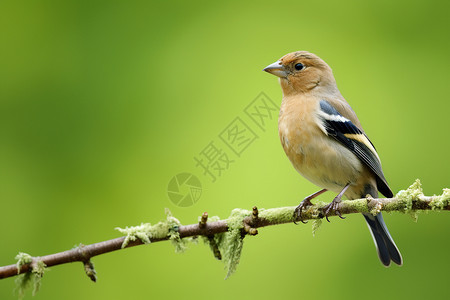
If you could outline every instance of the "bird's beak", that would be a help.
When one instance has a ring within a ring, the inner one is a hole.
[[[279,77],[283,78],[287,77],[288,73],[284,67],[281,61],[278,61],[270,65],[263,69],[263,71],[265,71]]]

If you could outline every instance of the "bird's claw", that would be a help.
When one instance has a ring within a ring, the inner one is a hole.
[[[345,217],[343,217],[339,209],[339,203],[342,201],[336,197],[337,198],[334,198],[332,202],[327,205],[323,208],[325,212],[325,216],[327,221],[330,222],[328,218],[330,211],[332,211],[333,210],[338,217],[342,219],[345,219]]]
[[[294,213],[294,224],[298,225],[296,221],[299,221],[305,224],[308,222],[302,220],[301,215],[302,214],[302,210],[307,207],[312,205],[312,204],[308,198],[306,198],[295,208]]]

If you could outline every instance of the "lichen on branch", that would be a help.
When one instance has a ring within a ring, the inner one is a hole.
[[[31,272],[27,272],[19,275],[15,281],[17,294],[19,299],[23,299],[26,291],[32,286],[33,288],[32,294],[33,296],[38,292],[41,285],[41,280],[46,270],[46,265],[43,261],[38,258],[33,258],[27,253],[20,252],[16,255],[17,263],[17,269],[19,273],[22,265],[27,264],[31,264]]]

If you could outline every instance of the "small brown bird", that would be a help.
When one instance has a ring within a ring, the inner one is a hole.
[[[325,207],[325,215],[327,219],[331,211],[335,211],[338,216],[342,218],[337,206],[344,194],[349,200],[363,198],[369,195],[378,199],[378,191],[387,197],[393,196],[383,173],[380,160],[375,148],[366,135],[355,113],[343,97],[338,88],[331,69],[324,61],[314,54],[303,51],[297,51],[286,55],[276,62],[268,66],[263,70],[279,77],[283,95],[279,118],[279,135],[284,150],[296,170],[307,179],[323,189],[305,198],[295,210],[296,219],[301,221],[301,213],[303,209],[311,204],[310,200],[328,190],[338,193],[331,203]],[[402,266],[402,257],[391,236],[383,220],[381,213],[375,216],[363,213],[375,243],[380,260],[386,266],[390,266],[391,260],[397,264]]]

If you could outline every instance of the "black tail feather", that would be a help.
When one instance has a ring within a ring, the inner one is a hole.
[[[363,214],[369,227],[371,233],[377,248],[378,255],[382,263],[386,266],[390,265],[391,260],[398,265],[402,265],[402,257],[391,236],[385,224],[381,212],[376,216],[369,214]]]

